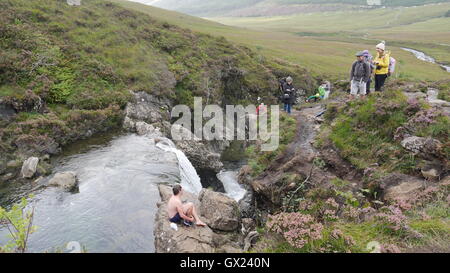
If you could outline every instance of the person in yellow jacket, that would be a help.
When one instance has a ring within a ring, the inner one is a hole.
[[[389,70],[390,58],[389,53],[385,51],[385,43],[383,42],[376,46],[377,54],[377,55],[373,62],[376,67],[375,70],[375,91],[381,91],[382,87],[383,87],[388,76]]]

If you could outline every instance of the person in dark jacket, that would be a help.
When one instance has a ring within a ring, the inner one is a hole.
[[[371,76],[370,72],[370,66],[365,60],[363,52],[356,53],[357,60],[353,63],[350,76],[351,85],[351,89],[350,96],[352,100],[355,96],[359,93],[363,99],[366,94],[367,83]]]
[[[372,75],[375,68],[375,67],[373,64],[373,57],[370,53],[369,50],[364,50],[363,53],[365,60],[369,65],[370,70],[370,74]],[[371,84],[372,80],[370,75],[368,82],[367,80],[366,88],[366,92],[368,96],[369,95],[371,91]]]
[[[293,85],[293,81],[292,77],[288,77],[287,76],[286,81],[283,86],[283,93],[284,111],[288,113],[289,115],[291,112],[293,102],[294,104],[295,98],[295,88]]]

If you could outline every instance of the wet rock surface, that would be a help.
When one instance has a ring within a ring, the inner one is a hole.
[[[59,187],[66,191],[72,191],[76,189],[78,184],[77,176],[75,172],[60,172],[62,173],[57,173],[49,180],[48,185],[50,186],[54,186]]]

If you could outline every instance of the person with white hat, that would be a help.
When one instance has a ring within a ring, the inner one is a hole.
[[[381,91],[383,87],[388,76],[389,70],[390,58],[389,54],[386,53],[385,48],[386,47],[384,42],[381,42],[376,46],[377,54],[376,58],[374,59],[373,63],[376,67],[375,70],[375,91]]]

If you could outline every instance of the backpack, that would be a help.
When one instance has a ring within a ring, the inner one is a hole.
[[[286,82],[286,77],[282,78],[279,80],[279,86],[281,93],[284,93],[284,85],[287,81]]]
[[[396,59],[392,57],[390,57],[389,72],[389,74],[394,74],[396,66]]]

